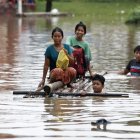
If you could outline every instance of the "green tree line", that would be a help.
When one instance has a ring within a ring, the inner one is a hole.
[[[133,1],[138,2],[140,0],[53,0],[56,1],[70,1],[70,2],[74,1],[78,1],[81,2],[79,1],[88,2],[131,2],[129,1],[133,2],[131,1],[135,2]]]
[[[74,1],[83,2],[139,2],[139,0],[52,0],[53,3],[53,1],[58,2],[76,2]],[[46,0],[35,0],[38,1],[48,1]]]

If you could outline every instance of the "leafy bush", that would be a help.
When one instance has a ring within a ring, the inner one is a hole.
[[[127,21],[126,22],[127,24],[131,23],[135,23],[136,24],[140,23],[140,6],[138,7],[133,10],[132,11]]]

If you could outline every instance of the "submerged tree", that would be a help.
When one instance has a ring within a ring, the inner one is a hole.
[[[46,0],[46,12],[50,12],[52,8],[52,0]]]

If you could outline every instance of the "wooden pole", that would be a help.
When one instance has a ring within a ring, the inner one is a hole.
[[[23,12],[22,7],[22,0],[18,0],[18,8],[17,15],[22,16]]]
[[[74,93],[68,92],[62,93],[64,92],[55,92],[53,93],[52,91],[52,94],[55,94],[59,96],[76,96],[74,97],[80,96],[84,96],[82,97],[87,96],[93,96],[108,97],[129,97],[129,94],[114,93],[100,93],[102,94],[98,93],[88,93],[84,94],[76,92]],[[38,95],[43,96],[45,96],[46,95],[44,91],[36,93],[37,92],[31,91],[13,91],[13,95],[24,95],[28,94],[34,96]]]

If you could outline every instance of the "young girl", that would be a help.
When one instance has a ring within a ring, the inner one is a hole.
[[[59,28],[57,27],[53,29],[52,34],[52,38],[54,42],[54,44],[50,45],[46,50],[45,55],[45,59],[44,63],[43,74],[42,79],[38,86],[38,88],[40,87],[44,87],[46,77],[49,67],[50,69],[50,82],[61,81],[65,84],[68,85],[70,84],[72,80],[76,77],[76,70],[74,68],[70,67],[69,67],[64,70],[61,68],[56,68],[56,63],[60,50],[64,49],[66,54],[70,61],[74,61],[73,60],[72,50],[70,46],[66,44],[62,44],[63,35],[63,31]]]
[[[91,53],[88,42],[86,42],[83,38],[86,33],[86,25],[81,22],[79,23],[75,26],[75,36],[68,37],[66,41],[66,44],[68,44],[72,47],[77,46],[77,45],[81,47],[82,48],[83,48],[86,60],[87,69],[88,69],[90,76],[93,76],[90,64],[91,58]]]

